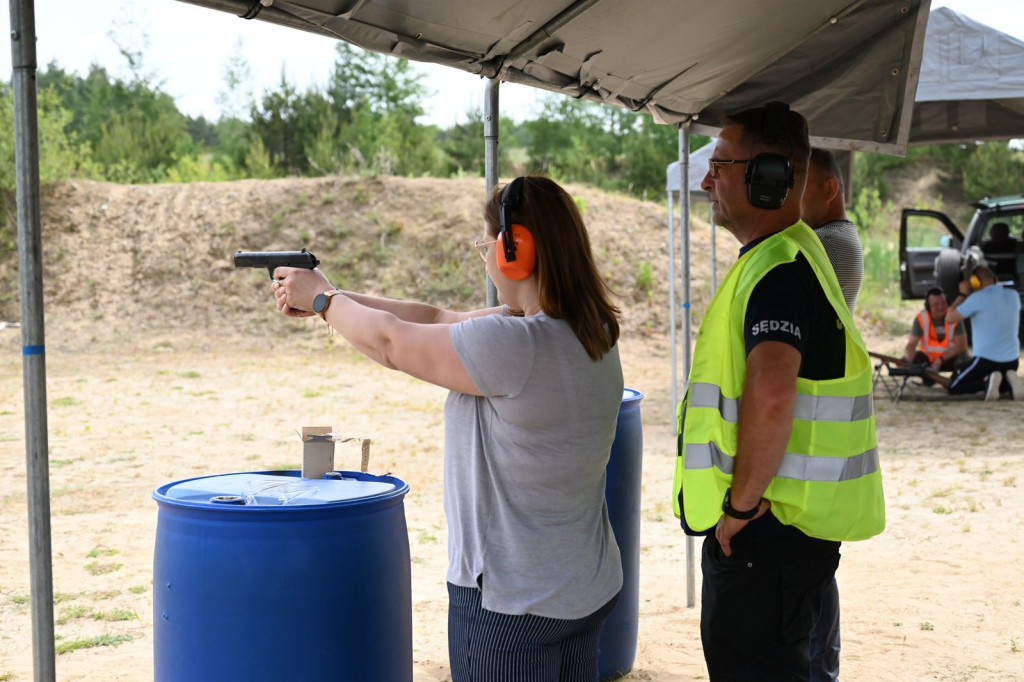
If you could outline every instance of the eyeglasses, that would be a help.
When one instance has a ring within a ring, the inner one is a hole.
[[[497,239],[488,241],[480,240],[476,241],[474,245],[477,252],[481,259],[486,263],[486,258],[488,250],[489,245],[497,243]]]
[[[722,159],[708,158],[709,174],[712,178],[717,178],[720,170],[720,166],[735,164],[746,164],[750,162],[750,159]]]

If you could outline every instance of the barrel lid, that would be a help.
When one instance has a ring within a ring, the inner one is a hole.
[[[368,503],[407,494],[409,487],[405,482],[391,476],[381,476],[359,472],[333,472],[341,476],[321,479],[301,479],[299,471],[263,471],[225,474],[187,479],[166,484],[156,489],[152,495],[158,502],[179,506],[211,508],[223,508],[227,510],[302,507],[343,506]]]
[[[645,396],[641,391],[629,388],[624,388],[623,393],[623,402],[639,401]]]

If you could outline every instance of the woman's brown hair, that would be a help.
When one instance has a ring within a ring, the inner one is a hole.
[[[594,260],[587,230],[574,200],[554,181],[542,176],[527,176],[523,178],[521,200],[510,212],[512,221],[525,227],[531,232],[537,249],[536,271],[541,309],[552,318],[566,320],[591,358],[598,360],[616,344],[619,334],[619,308],[610,302],[611,291],[599,274]],[[489,235],[497,237],[500,227],[500,210],[503,187],[497,187],[486,204],[484,214]]]

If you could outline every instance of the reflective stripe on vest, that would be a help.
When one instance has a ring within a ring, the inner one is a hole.
[[[797,394],[794,409],[794,418],[812,421],[852,421],[869,418],[873,412],[873,400],[871,395],[852,397]],[[738,422],[740,400],[723,397],[720,387],[710,383],[695,383],[690,388],[689,406],[711,408],[719,410],[724,421],[732,423]]]
[[[865,452],[845,458],[812,456],[786,452],[776,476],[779,477],[804,481],[835,482],[849,481],[875,472],[879,469],[878,448],[873,448]],[[689,470],[715,468],[726,474],[732,475],[735,461],[734,457],[724,452],[714,443],[685,444],[685,468]]]

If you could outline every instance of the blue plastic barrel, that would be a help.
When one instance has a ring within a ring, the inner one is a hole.
[[[623,586],[615,608],[603,623],[600,639],[599,670],[601,680],[610,680],[624,675],[632,669],[637,648],[638,630],[642,452],[643,448],[640,403],[643,397],[641,392],[626,387],[617,421],[617,426],[607,470],[606,499],[611,523],[621,555],[623,574]]]
[[[398,478],[345,471],[335,480],[301,479],[298,471],[240,473],[189,479],[164,485],[152,493],[159,506],[154,561],[154,627],[155,681],[164,682],[207,680],[279,681],[284,680],[351,680],[412,682],[412,625],[410,555],[403,500],[410,487]]]

